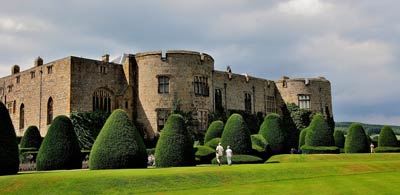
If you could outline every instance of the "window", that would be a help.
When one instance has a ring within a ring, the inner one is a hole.
[[[298,101],[300,110],[301,109],[305,109],[309,110],[310,108],[310,95],[298,95]]]
[[[13,85],[9,85],[8,87],[8,91],[9,93],[12,92],[13,88]]]
[[[165,94],[169,93],[169,77],[165,76],[159,76],[158,79],[158,93],[162,94],[166,93]]]
[[[170,113],[170,110],[168,109],[157,109],[157,129],[159,132],[163,129],[166,122]]]
[[[17,76],[16,79],[16,83],[19,84],[20,82],[20,76]]]
[[[17,113],[16,112],[16,100],[14,100],[13,103],[13,114]]]
[[[47,69],[48,74],[52,74],[53,70],[53,66],[48,66]]]
[[[7,109],[9,114],[13,113],[12,112],[13,104],[13,102],[8,102],[7,105]]]
[[[111,97],[112,99],[112,93],[105,89],[99,89],[95,91],[92,98],[93,98],[93,102],[92,100],[93,106],[93,111],[98,111],[111,112],[112,104]]]
[[[252,105],[251,94],[249,93],[245,93],[245,102],[244,100],[245,108],[245,112],[250,113],[252,112]]]
[[[51,124],[51,123],[53,119],[53,100],[51,96],[48,100],[47,107],[47,125]]]
[[[100,66],[100,73],[105,74],[107,73],[106,68],[105,66]]]
[[[207,77],[199,76],[195,76],[194,79],[194,91],[196,96],[203,96],[208,97],[209,95],[208,79]]]
[[[220,113],[224,112],[223,111],[222,100],[222,93],[221,89],[215,89],[215,110]]]
[[[198,111],[197,115],[198,113],[199,129],[201,131],[206,131],[208,124],[208,112],[205,110],[198,110]]]
[[[20,112],[19,125],[19,129],[24,129],[24,123],[25,125],[24,120],[24,104],[21,104],[20,108]]]
[[[285,80],[284,79],[282,83],[283,87],[283,88],[287,88],[287,81]]]
[[[31,73],[30,71],[31,77],[31,79],[35,78],[35,72],[33,70]]]
[[[266,109],[267,113],[274,113],[278,112],[276,110],[276,104],[275,97],[273,96],[267,96],[267,105]]]

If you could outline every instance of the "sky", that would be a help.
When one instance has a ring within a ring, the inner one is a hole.
[[[40,55],[45,63],[71,55],[97,59],[107,52],[113,59],[124,53],[135,53],[144,51],[178,49],[193,50],[210,54],[215,60],[215,69],[224,70],[228,64],[234,73],[246,73],[253,76],[276,80],[283,76],[296,77],[312,77],[323,76],[332,82],[333,110],[336,121],[354,121],[367,123],[400,125],[400,23],[398,23],[400,2],[395,0],[348,0],[344,1],[330,0],[190,0],[151,0],[141,1],[119,0],[108,1],[96,0],[73,0],[65,1],[43,0],[18,0],[12,1],[0,0],[0,77],[10,75],[11,65],[18,64],[23,70],[33,66],[33,60]]]

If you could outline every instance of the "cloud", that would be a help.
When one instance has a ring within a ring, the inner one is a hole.
[[[328,11],[329,9],[333,7],[333,5],[329,3],[318,0],[289,0],[291,1],[283,2],[278,4],[278,10],[286,14],[292,15],[303,16],[315,16],[323,13]]]

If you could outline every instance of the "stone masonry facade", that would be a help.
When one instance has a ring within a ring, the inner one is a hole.
[[[12,66],[11,75],[0,78],[0,100],[7,106],[18,136],[22,136],[26,128],[30,125],[36,125],[43,136],[47,133],[47,129],[53,118],[59,115],[68,115],[73,112],[86,112],[100,110],[109,112],[115,109],[124,109],[147,138],[151,139],[160,132],[170,112],[178,107],[185,112],[191,112],[193,117],[198,120],[198,128],[204,131],[207,127],[209,113],[231,110],[239,110],[254,114],[261,113],[265,115],[273,112],[281,114],[286,103],[294,103],[305,109],[332,115],[332,105],[331,86],[329,81],[322,77],[314,78],[297,78],[293,79],[285,77],[277,81],[232,73],[229,66],[226,71],[219,71],[214,69],[214,59],[208,54],[190,51],[176,50],[163,52],[159,51],[130,54],[125,54],[110,62],[109,55],[104,55],[101,60],[95,60],[72,56],[46,63],[40,57],[35,60],[32,68],[23,71],[16,65]]]

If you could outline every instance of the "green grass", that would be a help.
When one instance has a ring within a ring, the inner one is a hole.
[[[224,193],[236,194],[240,193],[255,194],[378,194],[400,194],[400,188],[394,187],[400,185],[400,154],[342,154],[338,155],[281,155],[272,157],[267,164],[220,166],[208,166],[154,169],[104,170],[98,171],[80,170],[25,173],[17,175],[0,177],[0,194],[133,194],[143,193],[158,194],[209,194]]]

